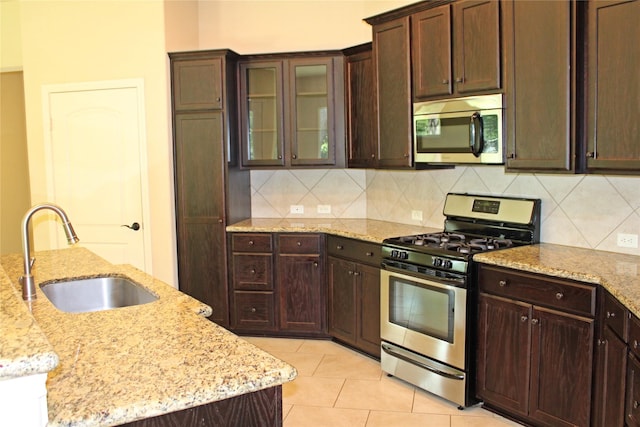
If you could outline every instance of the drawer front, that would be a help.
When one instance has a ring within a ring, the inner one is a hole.
[[[629,348],[636,357],[640,358],[640,319],[631,314],[629,322],[628,335],[628,340]]]
[[[627,342],[628,336],[628,310],[612,295],[608,292],[604,292],[605,295],[604,300],[603,318],[605,325],[609,326],[623,341]]]
[[[265,233],[258,234],[250,233],[234,233],[232,236],[232,252],[267,252],[271,253],[273,250],[272,238],[271,234]]]
[[[379,267],[381,263],[381,245],[376,243],[368,242],[347,238],[335,236],[327,236],[327,251],[328,255],[344,258]]]
[[[234,291],[233,295],[234,301],[232,309],[233,326],[237,328],[256,330],[275,329],[275,301],[273,292]]]
[[[272,271],[273,259],[271,255],[233,254],[233,285],[234,289],[271,290],[273,289]]]
[[[279,234],[279,253],[296,254],[300,253],[307,254],[317,254],[321,253],[321,236],[316,234]]]
[[[510,298],[529,302],[533,304],[539,304],[547,307],[591,316],[595,316],[596,300],[596,286],[555,279],[551,277],[525,273],[480,265],[479,270],[479,283],[480,291]]]

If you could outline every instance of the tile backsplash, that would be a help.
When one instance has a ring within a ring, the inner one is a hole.
[[[427,171],[392,171],[363,169],[251,170],[252,204],[252,216],[271,218],[308,218],[312,217],[353,218],[365,218],[442,228],[444,219],[442,212],[445,197],[448,192],[534,197],[542,200],[541,241],[551,243],[640,255],[640,249],[617,247],[617,233],[640,234],[640,177],[601,175],[561,175],[506,173],[501,166],[479,166]],[[304,213],[291,214],[291,205],[303,207]],[[329,206],[331,213],[324,213]]]

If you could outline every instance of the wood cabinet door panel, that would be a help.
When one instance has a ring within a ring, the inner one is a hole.
[[[329,314],[328,325],[330,334],[353,345],[356,343],[356,306],[357,308],[356,281],[356,264],[352,262],[332,257],[328,257],[329,308]]]
[[[531,417],[549,425],[568,426],[588,426],[590,421],[593,362],[594,320],[542,308],[536,306],[531,320],[532,326],[532,344],[530,412]]]
[[[598,340],[597,352],[598,358],[595,373],[597,384],[595,388],[594,401],[595,406],[593,427],[623,427],[625,415],[625,393],[627,366],[627,345],[609,328],[605,326],[602,340]]]
[[[412,46],[413,88],[414,98],[418,100],[439,95],[451,95],[453,86],[451,79],[452,73],[452,62],[451,5],[444,5],[411,15]]]
[[[412,115],[410,65],[409,16],[374,26],[373,32],[374,58],[375,71],[378,94],[378,167],[411,167],[413,162],[412,137]]]
[[[640,358],[640,320],[634,315],[630,315],[627,311],[627,316],[631,318],[628,319],[629,328],[628,339],[629,350],[637,357]]]
[[[232,236],[232,250],[235,252],[262,252],[271,253],[273,249],[272,238],[271,234],[267,233],[258,234],[248,233],[234,233]]]
[[[358,279],[358,288],[359,301],[357,305],[359,308],[358,312],[357,331],[357,343],[359,348],[376,357],[380,357],[381,342],[380,335],[380,269],[373,267],[360,264],[358,267],[359,274]]]
[[[273,259],[272,255],[239,254],[233,254],[233,285],[234,289],[269,290],[273,290],[272,269]]]
[[[322,240],[320,235],[290,234],[284,234],[279,236],[279,252],[282,254],[318,254],[321,250],[321,244]]]
[[[275,329],[275,302],[273,292],[247,291],[235,291],[233,294],[233,300],[232,323],[233,327],[252,330],[271,330]]]
[[[327,306],[321,302],[327,297],[322,287],[323,279],[321,260],[320,256],[292,255],[286,255],[280,254],[278,262],[278,269],[280,304],[280,329],[286,331],[297,331],[326,332],[325,320],[326,316],[324,312]]]
[[[603,169],[627,170],[637,172],[640,168],[640,146],[638,138],[640,134],[640,123],[637,119],[640,115],[640,80],[638,76],[638,65],[640,61],[640,44],[631,41],[640,40],[640,2],[634,1],[601,2],[588,2],[588,109],[587,152],[596,154],[587,155],[587,168],[592,170]]]
[[[502,5],[506,10],[506,21],[503,26],[508,48],[507,65],[509,74],[507,96],[511,107],[506,110],[508,123],[509,143],[507,155],[507,168],[560,171],[570,171],[572,167],[572,142],[574,138],[575,96],[573,88],[575,77],[573,14],[574,3],[569,1],[555,2],[554,1],[507,1]]]
[[[222,57],[205,59],[181,61],[177,60],[173,62],[173,93],[174,111],[180,111],[214,109],[221,109],[223,104],[222,69]]]
[[[640,426],[640,361],[632,355],[628,355],[628,359],[626,399],[626,425],[630,427],[633,426]]]
[[[614,332],[625,342],[627,342],[629,332],[629,311],[612,295],[608,292],[604,292],[604,324],[610,328]],[[637,339],[640,339],[640,336],[636,336]]]
[[[457,92],[465,93],[496,89],[500,88],[501,81],[500,52],[500,29],[499,2],[494,0],[463,0],[454,2],[454,52],[455,58],[453,74]]]
[[[528,412],[529,396],[530,362],[530,322],[532,311],[531,305],[485,294],[481,294],[479,298],[478,354],[477,395],[487,402],[521,415],[526,416]]]

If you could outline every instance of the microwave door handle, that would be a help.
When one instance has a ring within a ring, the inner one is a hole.
[[[474,112],[471,116],[469,128],[469,141],[472,154],[476,157],[479,157],[482,152],[484,147],[483,125],[481,116],[478,112]]]

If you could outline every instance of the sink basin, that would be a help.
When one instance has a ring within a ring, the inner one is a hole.
[[[82,278],[44,283],[40,285],[42,291],[55,307],[62,311],[76,313],[106,310],[149,303],[159,299],[155,295],[125,276],[105,276],[101,277]]]

